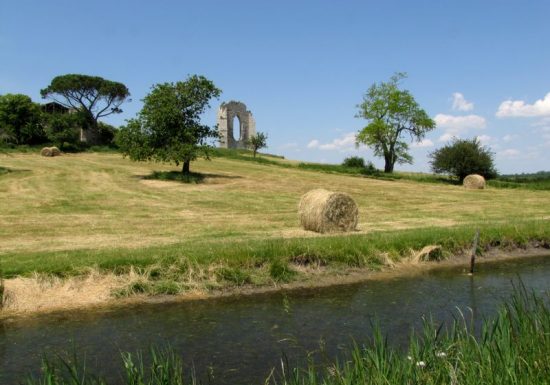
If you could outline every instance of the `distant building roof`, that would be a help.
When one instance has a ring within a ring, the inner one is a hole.
[[[45,112],[54,113],[58,112],[59,113],[66,113],[70,111],[71,109],[57,102],[53,101],[51,102],[45,103],[41,105],[41,109]]]

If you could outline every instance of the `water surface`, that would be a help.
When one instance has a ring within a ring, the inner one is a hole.
[[[411,328],[420,326],[424,315],[430,315],[440,323],[451,319],[459,308],[478,319],[493,313],[503,299],[507,298],[520,277],[527,288],[543,293],[550,289],[550,256],[480,264],[474,277],[466,275],[460,266],[422,273],[413,277],[396,277],[357,284],[291,292],[176,303],[134,305],[121,309],[84,312],[67,312],[0,323],[0,384],[18,384],[30,372],[37,373],[42,355],[77,350],[91,369],[117,383],[121,377],[120,351],[146,350],[152,345],[171,345],[204,381],[213,384],[261,384],[274,366],[279,366],[283,352],[292,363],[301,363],[308,352],[317,351],[322,347],[328,357],[335,357],[354,340],[361,344],[371,336],[373,322],[377,320],[393,344],[406,345]]]

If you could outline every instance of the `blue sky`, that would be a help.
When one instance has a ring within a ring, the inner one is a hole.
[[[337,163],[349,155],[360,155],[382,167],[382,160],[374,158],[370,149],[354,147],[354,134],[366,124],[355,117],[362,95],[372,83],[387,80],[396,71],[406,71],[410,77],[402,83],[439,125],[426,139],[411,150],[416,162],[396,169],[429,171],[427,154],[442,145],[452,136],[467,138],[478,136],[496,153],[497,168],[504,173],[550,169],[550,96],[549,1],[334,1],[155,1],[52,1],[0,0],[0,93],[24,93],[41,102],[39,90],[47,86],[54,76],[69,73],[90,74],[125,83],[132,93],[132,102],[124,105],[122,114],[106,119],[111,124],[120,125],[139,111],[142,99],[154,83],[183,80],[190,74],[201,74],[212,80],[224,92],[203,119],[214,125],[217,107],[222,101],[237,100],[245,102],[255,116],[258,130],[269,134],[268,151],[296,159]]]

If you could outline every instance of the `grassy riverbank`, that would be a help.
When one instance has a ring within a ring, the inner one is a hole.
[[[454,324],[442,329],[437,324],[426,322],[423,332],[411,334],[409,346],[406,352],[389,345],[383,335],[383,327],[373,334],[372,339],[346,353],[347,358],[318,366],[313,363],[307,369],[284,366],[264,382],[276,385],[340,385],[363,384],[395,385],[406,384],[517,385],[550,384],[550,317],[549,298],[527,293],[522,289],[518,289],[513,297],[504,304],[496,316],[483,321],[480,332],[476,334],[467,319],[457,319]],[[122,354],[124,368],[121,372],[126,384],[168,384],[179,385],[196,383],[194,376],[184,374],[181,360],[171,350],[152,350],[152,364],[145,366],[141,355]],[[107,384],[84,372],[85,365],[69,359],[64,361],[45,361],[41,378],[28,379],[27,385],[42,384],[54,385],[67,384]]]
[[[262,161],[243,161],[247,154],[229,153],[211,160],[194,162],[191,170],[203,176],[197,183],[184,183],[157,176],[170,174],[174,167],[156,163],[134,163],[116,153],[82,153],[46,159],[33,153],[0,154],[0,165],[11,172],[0,175],[0,201],[7,203],[0,214],[0,268],[6,278],[6,291],[28,290],[28,281],[14,288],[14,278],[41,275],[38,281],[53,285],[46,277],[81,277],[114,275],[110,283],[102,279],[105,291],[115,296],[138,294],[175,294],[195,291],[206,292],[239,286],[258,287],[344,274],[350,269],[377,270],[406,259],[441,259],[469,249],[476,229],[481,231],[480,251],[491,248],[507,250],[530,246],[550,247],[550,209],[548,192],[523,189],[488,189],[481,191],[465,190],[460,186],[438,183],[421,183],[409,180],[384,180],[302,169],[296,162],[268,156]],[[296,207],[301,195],[316,187],[350,193],[360,208],[359,230],[349,235],[320,235],[300,229]],[[425,246],[439,246],[429,254],[418,255]],[[36,286],[36,296],[45,291],[45,286]]]

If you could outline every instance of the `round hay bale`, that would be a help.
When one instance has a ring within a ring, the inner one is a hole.
[[[463,181],[463,186],[468,189],[484,189],[486,184],[485,179],[483,176],[476,174],[471,174],[467,176],[466,176]]]
[[[59,156],[61,155],[61,151],[56,147],[50,147],[50,148],[52,155],[50,156]]]
[[[52,153],[51,148],[47,147],[43,147],[45,148],[42,148],[41,153],[40,151],[41,156],[47,157],[51,157],[52,155]]]
[[[354,200],[348,194],[333,192],[322,189],[316,189],[308,192],[302,196],[299,205],[299,213],[301,223],[304,229],[322,233],[344,231],[354,231],[358,222],[358,208]]]

